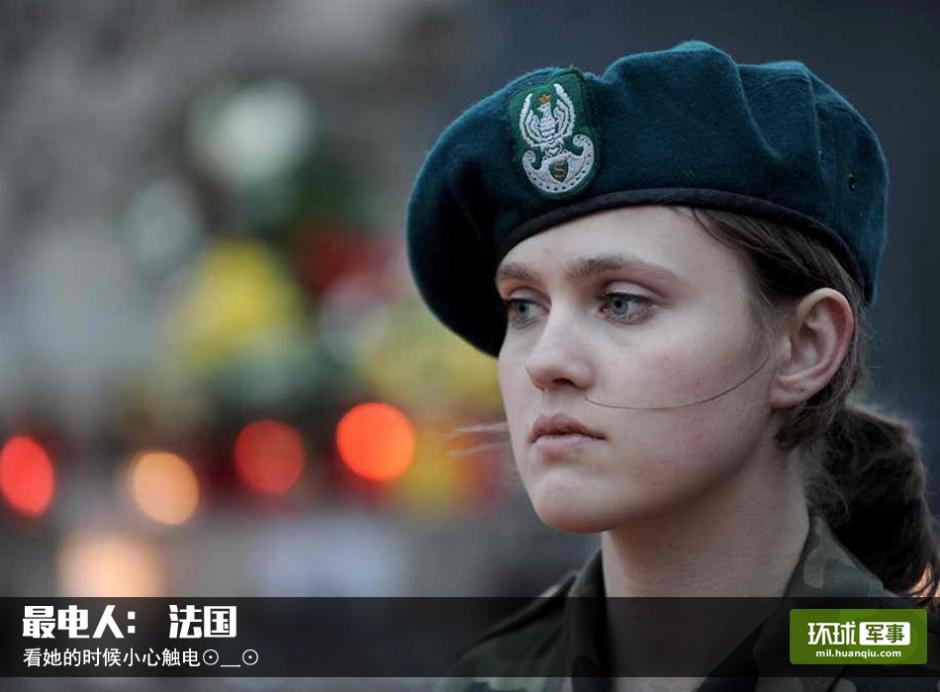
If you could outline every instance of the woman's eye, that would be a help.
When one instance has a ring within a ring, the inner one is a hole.
[[[526,322],[532,315],[535,303],[529,300],[517,298],[502,299],[503,309],[510,324],[517,326]]]
[[[620,322],[628,322],[633,321],[638,317],[642,317],[652,304],[652,299],[643,296],[625,293],[610,292],[602,295],[601,299],[608,309],[611,319]]]

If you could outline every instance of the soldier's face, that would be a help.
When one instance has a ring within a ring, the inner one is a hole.
[[[590,215],[541,232],[514,247],[500,263],[496,286],[503,300],[511,299],[506,336],[498,360],[498,372],[516,465],[537,514],[549,526],[570,532],[600,532],[642,516],[664,512],[713,492],[747,469],[771,434],[768,394],[774,361],[759,369],[769,352],[748,307],[749,283],[743,260],[709,236],[683,207],[644,206],[623,208]],[[570,415],[598,436],[530,436],[536,419],[558,413]],[[724,395],[699,403],[742,382]]]

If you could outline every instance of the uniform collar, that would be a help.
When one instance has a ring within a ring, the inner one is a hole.
[[[783,605],[769,616],[760,630],[752,654],[759,670],[765,674],[758,679],[756,691],[779,689],[782,679],[766,675],[769,668],[779,672],[781,652],[787,652],[785,668],[797,676],[797,670],[789,665],[789,650],[788,627],[790,599],[835,598],[898,599],[897,595],[885,589],[883,582],[841,543],[828,523],[821,514],[811,512],[809,531],[799,558],[785,588]],[[823,676],[799,678],[804,692],[821,692],[829,689],[835,679],[842,675],[845,666],[827,666]]]
[[[885,589],[880,579],[861,563],[838,539],[822,515],[811,511],[809,529],[798,559],[786,585],[783,598],[830,597],[897,597]],[[579,677],[596,670],[600,674],[606,667],[605,646],[606,616],[603,598],[605,594],[602,565],[602,553],[599,547],[579,569],[567,593],[563,645],[567,669]],[[766,673],[771,659],[779,660],[782,652],[788,658],[788,608],[782,606],[746,639],[746,646],[753,649],[743,654],[753,656],[758,674],[756,690],[776,689],[783,681],[778,677],[760,677],[761,670]],[[821,678],[800,678],[805,692],[817,692],[827,689],[845,666],[831,666]],[[735,651],[731,656],[738,656],[743,652]],[[578,687],[578,678],[574,678],[574,687]],[[795,678],[796,671],[790,668]]]

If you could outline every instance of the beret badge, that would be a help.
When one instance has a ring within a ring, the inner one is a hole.
[[[567,71],[557,75],[550,82],[529,86],[517,92],[510,101],[510,122],[513,126],[517,157],[530,183],[546,195],[557,196],[573,194],[584,188],[594,175],[596,167],[596,151],[595,138],[589,126],[589,117],[584,96],[584,82],[577,71]]]

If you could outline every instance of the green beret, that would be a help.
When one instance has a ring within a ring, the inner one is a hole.
[[[668,50],[629,55],[614,61],[601,76],[573,68],[545,68],[524,74],[471,107],[445,129],[430,151],[418,175],[407,210],[407,257],[420,294],[431,310],[448,328],[485,353],[497,356],[507,327],[493,278],[499,262],[517,244],[539,232],[583,215],[619,206],[658,203],[724,209],[786,223],[817,238],[831,250],[862,289],[867,304],[875,301],[877,268],[886,242],[887,163],[874,131],[850,103],[799,61],[784,61],[750,65],[737,63],[726,53],[703,41],[686,41]]]

